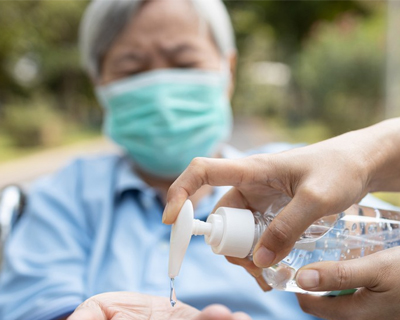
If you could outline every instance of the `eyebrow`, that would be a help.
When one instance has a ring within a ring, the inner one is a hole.
[[[180,54],[187,51],[197,51],[195,50],[199,48],[197,47],[199,46],[188,43],[182,43],[175,46],[167,48],[163,48],[161,49],[162,53],[169,57],[172,57]]]
[[[122,63],[127,62],[141,62],[146,60],[146,55],[135,52],[129,52],[117,56],[113,59],[112,64],[115,66],[117,66]]]

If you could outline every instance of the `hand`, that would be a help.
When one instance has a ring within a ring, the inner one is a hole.
[[[400,247],[396,247],[361,258],[353,260],[337,262],[321,262],[308,265],[300,269],[296,276],[297,284],[305,290],[314,291],[330,291],[359,288],[354,294],[335,297],[319,297],[301,294],[297,294],[300,305],[304,311],[327,320],[353,320],[400,319],[400,306],[399,302],[400,292]]]
[[[242,312],[232,313],[225,307],[220,305],[213,305],[205,308],[202,312],[179,301],[175,307],[171,306],[169,300],[166,298],[128,292],[111,292],[97,295],[87,300],[79,306],[75,311],[67,320],[165,320],[169,319],[180,320],[251,320],[251,318]]]
[[[233,187],[220,201],[215,208],[222,206],[242,208],[263,212],[273,203],[287,206],[272,222],[256,246],[254,252],[254,263],[246,259],[227,258],[231,262],[242,265],[255,277],[264,290],[268,289],[261,276],[261,269],[277,263],[288,254],[296,241],[312,222],[324,216],[341,212],[360,200],[371,190],[400,190],[400,154],[395,144],[400,140],[400,119],[393,119],[369,128],[349,133],[312,145],[277,154],[257,155],[237,160],[196,158],[170,188],[167,197],[167,205],[164,212],[163,221],[168,224],[173,223],[185,200],[192,195],[203,185],[211,185],[215,186],[228,185]]]

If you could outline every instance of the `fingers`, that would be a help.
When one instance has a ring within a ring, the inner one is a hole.
[[[397,275],[400,270],[398,266],[398,261],[400,258],[400,248],[392,248],[361,258],[352,260],[336,262],[331,261],[315,263],[302,268],[296,273],[296,281],[301,288],[311,291],[330,291],[350,289],[362,287],[368,288],[374,291],[382,291],[389,290],[393,283],[397,279]]]
[[[262,273],[260,276],[256,277],[255,278],[256,281],[260,287],[264,292],[272,290],[272,287],[269,286]]]
[[[241,312],[235,312],[233,315],[232,320],[251,320],[251,317],[245,313]]]
[[[247,160],[243,159],[238,160],[222,159],[200,158],[195,158],[189,166],[171,186],[169,189],[167,197],[167,204],[163,214],[163,222],[167,224],[172,224],[175,220],[186,199],[197,191],[202,185],[223,186],[232,186],[239,185],[248,171],[245,164]]]
[[[246,314],[242,312],[237,312],[232,314],[230,310],[226,307],[222,305],[212,305],[207,307],[202,311],[200,315],[195,318],[195,320],[251,320],[251,318]]]
[[[226,256],[226,259],[231,263],[240,266],[244,267],[251,275],[255,277],[259,277],[262,273],[263,270],[255,265],[252,260],[251,260],[247,258],[242,258],[230,257]]]
[[[290,251],[294,247],[295,243],[309,226],[315,221],[321,212],[319,207],[309,201],[300,194],[296,195],[289,203],[273,220],[269,226],[264,232],[261,238],[255,247],[253,258],[254,262],[258,267],[265,268],[277,263],[283,259]],[[307,212],[303,212],[306,208]]]
[[[209,306],[204,309],[203,310],[200,315],[195,318],[195,320],[231,320],[232,318],[232,314],[228,308],[222,305],[213,305]]]
[[[260,287],[264,292],[269,291],[272,289],[267,283],[263,275],[263,270],[255,265],[252,260],[248,259],[249,258],[244,258],[226,257],[227,260],[231,263],[240,266],[244,267],[248,273],[249,273],[253,276]]]
[[[319,318],[322,318],[328,320],[334,320],[361,319],[360,315],[362,311],[366,307],[360,299],[356,299],[352,296],[324,297],[320,297],[304,294],[296,294],[301,308],[305,313],[311,314]]]
[[[106,316],[103,312],[100,306],[97,302],[96,300],[87,300],[79,306],[76,309],[72,315],[67,318],[67,320],[108,320]]]

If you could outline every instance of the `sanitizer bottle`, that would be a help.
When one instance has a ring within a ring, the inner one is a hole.
[[[357,205],[353,205],[342,213],[324,217],[314,222],[299,239],[290,253],[279,263],[271,267],[264,269],[263,274],[268,284],[275,289],[301,293],[310,293],[315,295],[340,294],[339,292],[307,292],[298,287],[295,280],[295,275],[298,269],[310,263],[329,260],[334,261],[353,259],[365,256],[381,250],[400,245],[400,212],[381,210]],[[214,253],[239,258],[251,257],[254,247],[269,224],[282,209],[276,210],[271,206],[264,214],[254,213],[249,210],[223,207],[218,208],[216,212],[208,217],[207,222],[194,219],[192,204],[188,199],[182,208],[176,221],[172,228],[169,264],[169,276],[172,280],[178,275],[185,253],[192,235],[204,235],[206,243],[211,246]]]

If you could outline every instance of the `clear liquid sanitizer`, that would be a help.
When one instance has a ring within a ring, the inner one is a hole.
[[[295,280],[295,275],[298,269],[310,263],[322,261],[336,261],[353,259],[365,256],[381,250],[400,245],[400,212],[381,210],[358,205],[354,205],[345,211],[339,214],[324,217],[314,222],[299,239],[289,255],[277,264],[264,270],[263,275],[269,285],[275,289],[301,293],[309,293],[315,295],[340,294],[337,292],[307,292],[298,287]],[[193,205],[188,199],[182,208],[176,221],[172,228],[169,264],[169,276],[172,280],[178,275],[185,253],[192,235],[204,235],[206,243],[210,245],[214,253],[234,257],[243,258],[252,256],[252,250],[269,224],[282,208],[275,211],[272,205],[264,214],[256,213],[243,209],[221,207],[204,222],[193,218]]]

